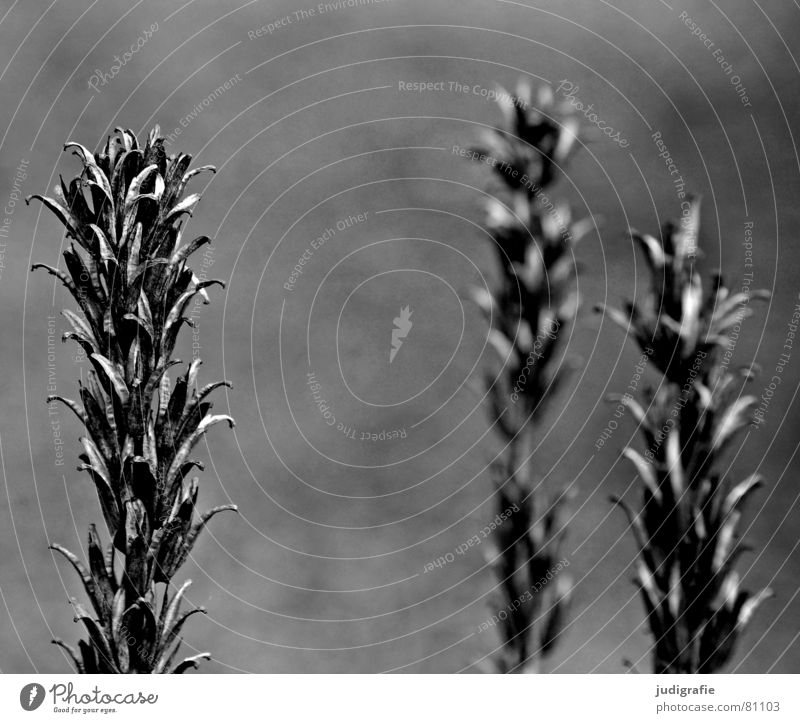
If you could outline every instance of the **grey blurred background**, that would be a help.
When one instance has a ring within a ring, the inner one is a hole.
[[[473,389],[494,358],[485,348],[486,323],[466,299],[470,286],[497,281],[480,206],[491,186],[487,170],[451,152],[500,116],[480,90],[513,86],[523,74],[540,83],[574,83],[577,97],[630,143],[624,150],[598,133],[575,158],[555,195],[572,202],[576,215],[601,214],[604,224],[579,247],[583,308],[567,349],[583,363],[547,416],[536,463],[547,489],[573,485],[577,494],[567,550],[576,587],[572,621],[550,667],[555,672],[623,672],[623,657],[648,665],[642,608],[629,579],[634,550],[622,518],[610,510],[607,496],[632,490],[633,471],[617,458],[633,427],[624,424],[599,452],[593,445],[612,414],[604,395],[628,385],[638,354],[615,327],[592,313],[592,305],[637,294],[647,277],[624,232],[628,225],[651,231],[680,211],[675,186],[651,136],[659,131],[689,189],[702,195],[705,269],[722,268],[736,287],[744,272],[744,225],[753,222],[755,285],[774,292],[746,324],[733,363],[759,362],[766,370],[752,388],[760,395],[778,359],[800,288],[797,131],[800,9],[792,2],[613,1],[387,0],[319,11],[316,3],[252,1],[0,2],[0,201],[13,201],[0,269],[0,475],[0,671],[68,671],[51,637],[78,638],[67,596],[79,593],[78,579],[46,549],[51,541],[82,550],[87,523],[101,519],[90,481],[76,470],[80,425],[63,408],[51,417],[44,401],[51,372],[59,393],[70,396],[87,365],[58,340],[48,361],[48,331],[63,332],[60,309],[69,303],[46,274],[28,274],[31,261],[58,263],[62,229],[38,204],[27,207],[16,196],[45,191],[79,167],[60,147],[69,138],[95,149],[118,124],[142,133],[158,122],[178,148],[218,167],[218,175],[194,182],[206,194],[187,232],[214,236],[213,250],[194,267],[229,282],[198,315],[194,349],[205,360],[200,380],[231,379],[236,387],[217,402],[238,420],[234,435],[215,428],[199,451],[210,463],[201,479],[201,507],[234,500],[242,514],[217,517],[182,573],[195,581],[188,598],[210,612],[187,627],[188,649],[213,651],[204,672],[450,672],[470,670],[499,644],[492,630],[478,634],[495,582],[478,547],[433,573],[424,566],[469,539],[496,513],[487,463],[501,448]],[[777,594],[757,615],[731,668],[740,672],[798,672],[800,623],[797,480],[799,350],[793,355],[761,429],[748,435],[730,470],[734,479],[758,469],[768,481],[744,524],[753,551],[740,563],[747,587],[771,586]],[[414,326],[391,365],[388,359],[392,320],[409,304]],[[304,250],[330,226],[336,231],[311,257],[291,291],[283,286]],[[313,400],[306,374],[313,373],[336,423],[330,427]],[[147,30],[152,34],[112,79],[112,66]],[[431,81],[444,89],[413,93],[398,84]],[[709,50],[684,21],[690,17],[714,44]],[[193,338],[186,330],[181,353],[191,359]],[[746,91],[747,106],[730,80],[735,74]],[[336,223],[361,214],[367,217],[336,230]]]

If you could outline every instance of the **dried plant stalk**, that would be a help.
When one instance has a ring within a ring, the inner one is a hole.
[[[536,672],[541,661],[551,653],[566,623],[572,582],[561,572],[566,494],[560,494],[548,504],[541,499],[531,462],[538,420],[569,369],[557,356],[578,307],[573,246],[591,227],[591,222],[572,223],[568,204],[551,202],[546,192],[558,178],[559,170],[573,152],[579,129],[576,118],[555,102],[550,87],[542,88],[534,102],[532,86],[522,81],[515,94],[499,92],[504,127],[486,132],[471,157],[490,166],[509,196],[507,204],[493,197],[487,204],[487,221],[503,276],[495,293],[476,289],[474,298],[492,324],[489,340],[504,363],[499,374],[487,374],[485,382],[491,405],[491,416],[506,445],[502,460],[494,466],[498,511],[516,510],[501,523],[491,559],[499,581],[498,596],[491,604],[499,618],[503,646],[492,662],[495,672]]]
[[[77,650],[60,640],[53,641],[67,651],[79,673],[181,673],[209,655],[205,652],[174,664],[185,621],[200,608],[181,613],[180,608],[189,580],[172,593],[172,581],[208,520],[222,510],[236,510],[234,505],[217,506],[194,519],[199,478],[187,479],[194,466],[202,470],[204,464],[189,457],[192,449],[211,426],[223,420],[234,426],[231,416],[211,414],[210,392],[228,382],[219,382],[197,389],[198,359],[172,385],[167,369],[181,362],[171,356],[189,304],[198,293],[208,303],[206,288],[221,281],[201,281],[187,265],[188,256],[211,240],[204,235],[182,245],[181,226],[184,216],[190,216],[200,195],[183,195],[189,180],[212,166],[189,170],[191,155],[167,155],[157,126],[142,148],[132,131],[117,129],[96,156],[78,143],[68,143],[84,166],[80,174],[55,189],[56,199],[35,195],[64,225],[70,244],[63,254],[67,272],[41,264],[72,294],[80,311],[63,310],[72,330],[63,335],[83,348],[92,365],[86,385],[80,384],[80,402],[54,396],[73,411],[86,428],[79,469],[90,473],[112,542],[104,552],[95,525],[89,526],[88,570],[76,556],[59,545],[51,546],[67,558],[80,576],[93,608],[92,613],[73,600],[76,616],[87,628],[88,640],[80,640]],[[117,555],[122,559],[121,570],[114,569]]]
[[[625,312],[599,307],[637,343],[663,377],[656,391],[648,390],[642,403],[629,395],[613,398],[628,409],[638,425],[647,448],[641,452],[629,447],[622,454],[633,463],[644,490],[641,510],[635,513],[623,500],[613,499],[626,512],[639,550],[636,580],[646,609],[648,624],[654,639],[653,670],[657,673],[711,673],[719,671],[731,658],[736,644],[757,606],[772,593],[767,588],[754,595],[741,590],[735,564],[744,548],[736,532],[747,498],[762,483],[759,475],[753,474],[737,484],[729,484],[722,459],[751,419],[756,397],[742,395],[743,384],[753,377],[750,368],[729,371],[722,352],[730,347],[732,329],[751,313],[750,300],[769,297],[766,291],[732,293],[719,274],[712,277],[709,291],[704,297],[700,275],[695,267],[700,214],[699,201],[692,200],[680,223],[666,223],[660,239],[632,231],[632,237],[644,251],[651,276],[651,287],[645,303],[627,303]]]

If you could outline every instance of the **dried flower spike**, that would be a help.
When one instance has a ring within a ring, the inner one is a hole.
[[[693,199],[680,224],[667,223],[659,240],[632,231],[632,237],[644,250],[651,275],[651,289],[644,304],[628,303],[625,312],[598,307],[632,337],[664,377],[656,392],[649,392],[643,403],[628,395],[613,398],[631,412],[647,445],[643,452],[627,447],[622,454],[633,463],[643,486],[642,508],[636,513],[623,500],[612,499],[625,510],[639,549],[636,582],[640,590],[654,642],[653,668],[656,673],[711,673],[719,671],[731,658],[736,644],[757,606],[772,593],[767,588],[754,595],[740,589],[735,563],[744,549],[736,530],[748,497],[762,482],[756,473],[733,485],[727,482],[721,458],[751,419],[756,397],[741,395],[742,387],[752,376],[750,369],[729,370],[724,356],[734,327],[752,313],[749,300],[769,297],[766,291],[732,293],[719,275],[712,278],[710,291],[704,297],[700,276],[695,267],[700,214],[699,202]]]
[[[548,505],[536,503],[536,481],[531,466],[536,421],[568,371],[557,353],[579,306],[575,280],[574,243],[592,227],[588,222],[573,223],[568,205],[553,203],[546,193],[573,150],[578,132],[577,120],[555,103],[551,89],[541,88],[534,104],[532,87],[523,80],[515,93],[497,92],[504,119],[503,129],[485,131],[473,157],[482,154],[509,195],[507,204],[493,197],[487,205],[487,225],[495,243],[502,275],[500,286],[493,294],[482,289],[474,292],[474,299],[493,324],[488,338],[504,364],[499,374],[485,376],[494,421],[506,444],[505,458],[494,467],[499,512],[514,511],[500,524],[492,562],[499,581],[499,597],[491,602],[494,612],[500,611],[502,650],[493,662],[496,672],[533,672],[552,651],[566,624],[571,585],[568,576],[562,572],[565,494],[560,495]]]
[[[71,409],[86,427],[80,466],[93,480],[112,542],[104,553],[94,524],[89,529],[88,570],[77,557],[59,545],[51,545],[68,559],[82,579],[94,613],[75,602],[76,619],[84,623],[89,637],[75,649],[59,640],[80,673],[181,673],[209,654],[203,653],[174,664],[183,624],[197,609],[179,612],[189,580],[171,595],[172,579],[191,551],[197,536],[212,516],[235,505],[219,506],[193,519],[199,481],[189,473],[203,464],[189,456],[194,446],[214,423],[234,421],[227,415],[212,415],[208,395],[225,381],[197,388],[198,359],[172,385],[167,369],[181,362],[171,356],[189,304],[198,293],[208,303],[206,288],[221,281],[201,281],[187,265],[188,257],[210,240],[203,235],[183,245],[180,226],[200,199],[199,194],[183,195],[189,180],[212,166],[189,170],[190,155],[167,155],[157,126],[142,148],[132,131],[117,129],[96,156],[78,143],[68,143],[84,166],[80,174],[55,189],[56,199],[34,195],[60,219],[70,243],[63,253],[66,271],[43,265],[73,296],[81,313],[63,310],[72,330],[63,335],[81,345],[92,365],[86,385],[80,385],[80,402],[54,396]],[[121,570],[115,571],[117,552],[122,559]],[[164,584],[159,606],[156,585]]]

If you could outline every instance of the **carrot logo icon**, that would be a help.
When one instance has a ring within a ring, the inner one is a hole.
[[[37,683],[32,683],[24,686],[21,691],[20,696],[20,703],[23,709],[27,711],[32,711],[38,708],[44,700],[45,696],[45,690],[43,686]]]
[[[413,325],[410,319],[412,312],[409,306],[401,307],[400,316],[393,318],[394,327],[392,331],[391,346],[389,357],[390,364],[392,363],[403,342],[402,340],[407,337]]]

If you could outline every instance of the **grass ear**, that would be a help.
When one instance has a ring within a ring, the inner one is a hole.
[[[171,581],[209,518],[232,505],[215,507],[192,524],[197,487],[183,479],[190,469],[202,464],[187,457],[193,446],[217,421],[234,422],[228,415],[212,415],[205,397],[224,382],[208,384],[198,391],[196,380],[199,359],[192,363],[181,383],[171,389],[166,370],[178,362],[171,357],[188,303],[198,293],[208,302],[206,289],[219,281],[201,279],[186,267],[190,255],[210,239],[202,236],[180,248],[180,223],[199,203],[200,194],[182,195],[191,177],[212,167],[187,170],[192,157],[184,155],[164,157],[162,139],[154,128],[143,153],[133,132],[118,130],[96,156],[79,143],[66,144],[83,163],[82,172],[60,190],[59,201],[36,195],[79,244],[64,251],[66,272],[35,263],[56,277],[75,298],[80,309],[63,313],[72,328],[64,340],[75,340],[88,355],[93,367],[87,387],[81,386],[81,403],[58,397],[76,414],[85,427],[80,468],[91,475],[113,544],[106,573],[98,535],[92,525],[89,544],[90,574],[76,556],[56,544],[52,547],[66,557],[81,577],[94,608],[95,616],[76,604],[76,611],[90,636],[75,649],[56,641],[71,657],[78,672],[148,673],[184,672],[208,654],[188,658],[173,668],[171,663],[187,613],[176,623],[177,608],[185,587],[170,599]],[[183,510],[185,535],[178,535],[168,513],[188,497],[192,504]],[[83,195],[83,183],[90,185],[95,208],[90,209]],[[119,580],[113,568],[114,547],[122,556]],[[155,584],[165,587],[159,612]]]
[[[568,494],[558,494],[549,505],[542,503],[530,456],[540,418],[558,391],[563,369],[571,365],[560,352],[578,308],[574,243],[587,232],[584,220],[573,224],[568,206],[549,201],[549,188],[557,179],[556,170],[570,153],[580,131],[575,117],[561,114],[550,91],[536,94],[526,81],[521,81],[517,94],[502,101],[503,127],[483,132],[481,140],[490,163],[483,162],[507,190],[507,199],[492,198],[486,205],[486,224],[492,236],[502,274],[498,290],[474,290],[473,299],[493,325],[487,336],[499,360],[500,372],[484,375],[490,419],[505,438],[507,452],[495,471],[497,526],[491,542],[498,594],[494,612],[485,627],[499,624],[503,646],[492,662],[495,672],[540,672],[543,661],[553,653],[567,626],[570,583],[563,547]],[[535,95],[540,106],[530,106]]]
[[[752,421],[755,397],[741,395],[741,382],[751,380],[754,374],[730,371],[722,361],[735,324],[752,311],[744,306],[764,293],[731,294],[718,274],[710,279],[708,295],[702,295],[702,282],[694,263],[699,225],[699,203],[692,202],[689,224],[667,223],[659,239],[646,234],[630,233],[645,251],[651,276],[649,293],[643,301],[626,305],[633,313],[602,309],[634,339],[663,377],[657,394],[624,404],[644,433],[647,448],[641,452],[627,447],[623,452],[644,484],[641,511],[635,512],[626,505],[638,552],[638,581],[652,638],[654,673],[711,673],[720,671],[731,659],[737,641],[758,605],[770,595],[768,590],[753,596],[741,590],[734,566],[741,549],[736,530],[747,498],[761,483],[757,474],[734,486],[728,482],[723,457],[733,437]],[[629,316],[636,322],[630,327],[626,324]]]

